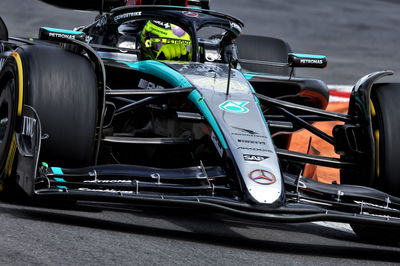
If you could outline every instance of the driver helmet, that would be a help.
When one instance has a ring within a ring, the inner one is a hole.
[[[161,48],[165,45],[172,44],[176,44],[183,45],[186,49],[186,55],[178,59],[186,62],[191,60],[191,54],[192,44],[190,35],[178,26],[170,23],[154,20],[152,20],[147,22],[141,33],[140,39],[140,43],[142,52],[142,58],[151,60],[160,59],[162,60],[161,56],[159,52]]]

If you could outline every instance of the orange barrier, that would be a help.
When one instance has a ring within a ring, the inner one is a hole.
[[[334,157],[338,158],[339,157],[334,151],[333,146],[329,144],[325,141],[314,135],[305,130],[300,132],[294,133],[292,139],[289,149],[295,151],[307,153],[309,142],[311,136],[311,146],[315,149],[312,149],[310,153],[315,154],[319,152],[319,155]],[[314,179],[320,182],[331,183],[335,181],[340,184],[340,178],[339,169],[335,169],[319,166],[315,167],[307,166],[303,174],[303,175]],[[348,102],[335,102],[329,104],[327,110],[335,112],[343,113],[347,113],[348,107]],[[319,122],[314,124],[318,128],[331,135],[333,127],[342,122]],[[314,151],[317,150],[318,152]]]

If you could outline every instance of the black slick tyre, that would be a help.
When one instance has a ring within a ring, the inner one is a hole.
[[[373,124],[375,140],[377,143],[376,147],[377,151],[376,155],[377,159],[376,167],[377,169],[374,181],[374,187],[395,196],[400,197],[400,166],[399,162],[400,154],[400,140],[399,136],[400,132],[400,114],[399,110],[400,94],[400,83],[379,83],[374,85],[371,98],[375,111],[375,115],[373,114]]]
[[[42,128],[42,135],[48,135],[48,139],[43,139],[40,157],[40,161],[45,161],[51,165],[73,167],[89,165],[93,158],[96,126],[97,104],[97,81],[92,65],[86,57],[69,52],[54,46],[45,46],[33,45],[23,47],[18,50],[23,60],[25,81],[24,83],[25,103],[33,107],[38,113]]]
[[[19,95],[18,88],[18,70],[15,59],[11,55],[6,61],[0,72],[0,190],[3,190],[5,183],[12,183],[8,178],[13,174],[15,166],[16,143],[15,130],[17,119],[18,99]]]
[[[391,195],[400,197],[400,165],[399,161],[400,155],[400,113],[399,109],[400,93],[400,83],[378,83],[374,85],[371,95],[372,109],[371,113],[373,124],[373,128],[376,152],[376,164],[375,166],[376,170],[372,186]],[[370,241],[379,242],[400,242],[400,230],[380,227],[375,227],[356,224],[351,225],[358,236]]]

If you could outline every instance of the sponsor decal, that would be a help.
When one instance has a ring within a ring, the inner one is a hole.
[[[150,47],[152,43],[157,43],[174,44],[182,44],[186,46],[190,46],[191,45],[191,41],[187,40],[176,39],[164,38],[152,38],[147,40],[150,42],[147,47]]]
[[[256,169],[252,171],[248,175],[250,179],[259,184],[264,185],[270,185],[276,182],[276,179],[274,175],[270,172],[266,170],[262,169]]]
[[[199,16],[199,13],[187,11],[182,11],[182,14],[186,16],[195,18]]]
[[[255,131],[248,129],[238,127],[232,126],[232,128],[236,129],[245,133],[247,133],[247,135],[258,135],[260,134]]]
[[[182,44],[188,46],[192,45],[191,44],[191,41],[187,40],[173,39],[162,39],[163,41],[165,40],[165,43],[170,44]]]
[[[236,140],[240,143],[249,144],[266,145],[267,145],[266,142],[262,141],[245,140],[243,139],[238,139]]]
[[[132,12],[119,15],[114,17],[114,21],[117,22],[120,20],[129,18],[134,17],[141,16],[142,14],[142,12],[140,11],[136,12]]]
[[[257,151],[264,152],[273,153],[273,151],[268,149],[257,148],[249,147],[240,147],[237,149],[244,150]]]
[[[248,113],[249,111],[249,109],[245,107],[249,102],[245,101],[241,101],[229,100],[219,105],[219,108],[224,111],[239,114]]]
[[[138,86],[138,88],[152,90],[156,89],[157,90],[165,89],[164,88],[164,87],[151,82],[143,79],[140,79]]]
[[[76,39],[76,36],[71,34],[61,33],[49,32],[49,37],[58,38],[72,39]]]
[[[205,65],[189,64],[185,64],[179,69],[179,73],[180,72],[187,70],[191,70],[189,71],[195,70],[209,72],[222,72],[223,70],[222,68],[214,65]],[[199,79],[202,80],[203,78]]]
[[[221,54],[217,51],[213,50],[205,50],[205,57],[207,61],[212,62],[216,61],[220,61],[222,58]]]
[[[259,138],[268,139],[268,137],[267,136],[255,135],[251,134],[239,133],[232,133],[232,135],[237,136],[248,137]]]
[[[82,188],[78,188],[79,191],[84,191],[99,192],[114,193],[131,194],[136,194],[136,192],[132,191],[127,191],[112,189],[98,189]]]
[[[323,60],[315,59],[300,59],[300,63],[303,64],[323,64]]]
[[[255,155],[247,154],[243,154],[243,157],[245,161],[261,162],[262,161],[269,158],[270,157],[265,156]]]
[[[223,153],[223,149],[216,135],[215,135],[214,131],[212,131],[211,136],[212,141],[214,144],[220,156],[222,157]]]
[[[171,24],[170,23],[156,20],[153,20],[152,23],[160,27],[163,27],[165,29],[169,29],[171,28]]]
[[[223,78],[217,79],[209,77],[203,77],[201,78],[197,78],[193,81],[197,84],[196,85],[204,87],[207,86],[214,88],[219,89],[222,91],[226,91],[227,83],[227,79]],[[233,90],[245,90],[249,88],[248,85],[237,80],[232,80],[231,78],[230,83],[230,89]]]
[[[130,184],[134,182],[135,181],[129,180],[86,180],[82,182],[87,183],[113,183],[126,184]]]
[[[35,132],[36,123],[38,122],[35,120],[37,119],[25,116],[23,118],[23,123],[22,130],[21,134],[25,136],[31,137],[32,138]]]

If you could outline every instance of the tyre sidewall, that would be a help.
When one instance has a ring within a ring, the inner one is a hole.
[[[399,162],[400,154],[400,112],[399,108],[400,98],[400,84],[396,83],[379,83],[374,85],[374,89],[371,96],[372,101],[376,110],[376,117],[374,123],[374,130],[379,129],[379,143],[378,147],[379,151],[379,177],[377,174],[374,180],[374,187],[388,193],[396,196],[400,196],[400,166]]]
[[[0,72],[0,83],[1,93],[3,93],[3,89],[7,89],[6,87],[8,82],[13,79],[14,81],[14,88],[5,92],[7,95],[8,100],[11,105],[8,109],[12,112],[8,115],[8,121],[9,125],[7,126],[6,133],[4,137],[4,144],[0,148],[0,180],[2,180],[6,177],[10,175],[14,166],[13,162],[15,158],[15,151],[16,147],[15,144],[11,146],[13,141],[15,142],[15,129],[17,122],[18,98],[19,94],[18,90],[19,86],[18,73],[18,69],[14,57],[9,57]]]

